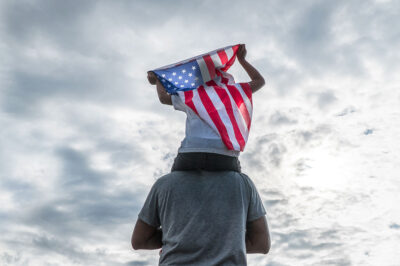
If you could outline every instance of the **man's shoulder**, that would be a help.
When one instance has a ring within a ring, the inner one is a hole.
[[[170,183],[180,178],[184,175],[184,173],[180,171],[175,171],[165,174],[158,178],[154,184],[154,186],[158,187],[161,186],[165,185],[166,183]]]

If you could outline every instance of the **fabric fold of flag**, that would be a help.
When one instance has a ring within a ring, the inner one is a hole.
[[[177,94],[188,107],[189,107],[212,128],[218,133],[226,147],[230,150],[243,151],[248,139],[251,124],[252,112],[252,92],[248,83],[235,83],[234,78],[227,71],[233,64],[236,58],[236,54],[239,48],[239,44],[216,50],[169,65],[153,70],[159,80],[169,94]]]

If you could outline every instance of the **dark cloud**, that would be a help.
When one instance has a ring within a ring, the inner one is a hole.
[[[322,72],[325,67],[332,64],[335,56],[329,51],[332,46],[331,41],[332,43],[331,23],[334,21],[332,17],[335,11],[341,5],[341,2],[331,2],[317,1],[312,4],[301,9],[299,13],[292,22],[293,27],[288,36],[290,41],[287,45],[292,56],[296,57],[302,64],[305,70],[316,72]]]
[[[33,239],[32,243],[36,248],[45,252],[52,252],[57,253],[72,259],[72,262],[76,263],[80,261],[84,261],[88,258],[88,254],[80,250],[77,246],[70,243],[64,239],[53,238],[45,236],[38,236]]]
[[[369,128],[367,129],[365,129],[363,133],[364,135],[368,135],[373,133],[374,130]]]
[[[301,147],[312,146],[320,144],[322,140],[328,136],[332,133],[332,129],[330,125],[324,124],[319,124],[321,125],[317,125],[314,129],[304,130],[298,130],[290,132],[296,137],[294,139],[296,144]]]
[[[92,169],[88,166],[88,162],[85,156],[79,151],[67,147],[63,147],[56,150],[56,155],[60,157],[61,161],[63,164],[63,168],[60,181],[61,181],[63,186],[72,187],[81,187],[85,186],[89,189],[93,186],[104,186],[107,177],[111,177],[111,173],[105,173]]]
[[[396,223],[391,223],[393,224],[390,224],[389,228],[394,229],[400,229],[400,225]]]
[[[141,265],[145,266],[150,264],[149,263],[148,261],[143,261],[135,260],[133,261],[128,262],[127,261],[126,266],[143,266]]]
[[[400,37],[398,28],[400,4],[396,2],[344,1],[260,1],[243,4],[230,1],[171,1],[164,3],[157,1],[24,1],[0,2],[1,21],[0,68],[0,147],[0,199],[5,202],[0,212],[1,246],[6,249],[0,253],[0,265],[59,265],[63,264],[100,265],[151,265],[157,262],[158,254],[136,252],[132,255],[129,240],[135,220],[152,182],[169,170],[184,132],[184,116],[159,104],[155,92],[146,82],[144,73],[149,69],[233,43],[244,42],[248,44],[248,57],[267,78],[267,87],[275,89],[260,91],[260,109],[254,108],[257,119],[245,152],[240,157],[243,168],[264,182],[258,186],[267,210],[273,241],[273,250],[267,259],[268,265],[287,265],[287,260],[299,261],[315,265],[352,265],[358,261],[348,256],[359,243],[358,234],[363,227],[356,223],[352,227],[306,224],[305,220],[334,212],[338,206],[355,206],[349,203],[371,202],[370,195],[352,191],[348,196],[337,193],[332,202],[323,197],[335,193],[310,186],[298,186],[291,175],[305,175],[312,166],[306,153],[333,137],[335,125],[328,124],[322,113],[340,106],[336,119],[350,120],[352,126],[359,122],[358,117],[369,111],[364,109],[351,116],[369,89],[362,84],[370,84],[382,90],[398,71]],[[279,97],[280,105],[276,107],[265,104],[270,96]],[[100,155],[106,157],[107,165],[98,166],[92,162]],[[304,101],[289,97],[295,90],[308,99]],[[221,23],[221,10],[235,18]],[[400,227],[393,221],[387,229],[391,234]],[[338,105],[343,96],[353,97],[346,105]],[[91,249],[93,243],[100,243],[104,249]],[[367,128],[362,134],[370,135],[375,130]],[[354,236],[354,240],[343,239],[344,234]],[[344,146],[352,150],[361,144]],[[338,151],[347,140],[337,144]],[[259,265],[262,260],[257,258],[253,265]],[[310,108],[310,103],[319,108]]]
[[[307,93],[307,98],[311,98],[315,100],[317,105],[320,109],[325,109],[337,101],[337,99],[333,91],[329,90],[324,90],[326,91],[318,92]]]
[[[295,164],[296,171],[297,175],[302,175],[305,170],[306,172],[306,170],[311,168],[311,166],[307,164],[307,159],[305,158],[301,158],[297,160]]]
[[[298,208],[306,202],[297,202],[295,195],[286,194],[284,191],[267,188],[259,191],[264,199],[264,204],[267,211],[268,222],[270,229],[272,242],[271,246],[275,254],[279,254],[281,252],[285,252],[286,256],[295,260],[302,261],[304,264],[311,265],[316,262],[320,263],[322,258],[320,254],[330,254],[329,259],[326,259],[326,264],[321,265],[336,265],[335,262],[342,262],[346,265],[351,265],[351,259],[344,253],[345,249],[342,240],[344,233],[356,233],[353,227],[332,226],[309,228],[304,228],[304,223],[300,209],[298,214],[296,211],[291,213],[285,211],[293,204]],[[312,200],[316,192],[312,187],[304,187],[301,192],[308,200]],[[278,265],[276,258],[271,258]],[[319,215],[317,212],[313,215]]]
[[[75,1],[64,2],[42,1],[31,1],[13,2],[8,2],[3,8],[3,12],[5,25],[8,35],[18,42],[26,42],[35,36],[44,36],[53,38],[56,43],[68,43],[72,42],[81,43],[82,39],[76,38],[80,36],[80,30],[85,19],[94,8],[94,1],[86,1],[78,5]]]
[[[107,152],[110,156],[111,163],[117,167],[126,167],[130,165],[133,161],[145,163],[146,159],[141,148],[139,145],[134,145],[130,143],[102,138],[98,140],[97,149],[103,151]]]
[[[271,168],[275,168],[279,167],[282,159],[287,150],[286,146],[282,143],[274,141],[277,137],[275,133],[263,135],[258,137],[248,149],[248,152],[240,156],[243,160],[246,169],[248,167],[252,169],[262,170],[265,171]]]
[[[56,253],[69,259],[73,262],[80,263],[93,262],[108,257],[108,254],[96,253],[79,249],[80,241],[96,241],[106,235],[121,238],[121,225],[132,226],[141,205],[144,200],[145,192],[140,187],[132,188],[115,186],[114,181],[117,177],[111,172],[97,170],[91,167],[88,160],[89,154],[69,147],[61,147],[56,149],[54,155],[60,158],[62,170],[53,187],[54,191],[49,191],[48,195],[36,196],[23,211],[18,211],[7,217],[5,222],[17,222],[21,225],[25,225],[43,233],[38,235],[30,236],[34,250],[41,250],[47,254],[51,252]],[[28,194],[31,188],[21,183],[2,180],[2,184],[15,193],[19,193],[19,189],[24,189]],[[11,255],[5,255],[4,261],[13,260]],[[9,245],[17,247],[24,244],[17,242]],[[28,237],[24,231],[18,234]],[[130,235],[123,236],[129,241]]]
[[[273,125],[283,125],[288,124],[288,125],[297,123],[297,120],[289,118],[284,114],[279,111],[276,111],[275,113],[270,116],[269,123]]]
[[[58,180],[58,186],[63,192],[63,196],[45,205],[43,209],[44,214],[40,215],[40,211],[34,211],[34,214],[39,214],[39,217],[46,217],[63,220],[63,216],[71,215],[70,211],[64,212],[56,210],[56,208],[66,209],[67,210],[72,209],[75,217],[71,217],[81,222],[88,223],[88,225],[111,226],[116,223],[127,222],[132,218],[132,214],[140,208],[139,203],[143,192],[137,189],[133,192],[132,188],[118,188],[114,187],[113,182],[116,177],[114,173],[95,170],[90,167],[86,157],[83,153],[67,147],[63,147],[55,152],[61,159],[63,165],[63,169]]]
[[[61,67],[57,65],[58,70],[57,72],[45,74],[15,71],[11,77],[12,81],[11,85],[4,90],[5,94],[1,100],[2,104],[2,108],[5,112],[23,117],[29,117],[37,113],[43,115],[40,105],[47,102],[55,101],[58,102],[68,100],[78,102],[83,106],[85,102],[95,102],[110,106],[123,105],[130,105],[129,99],[134,99],[131,89],[127,91],[127,87],[130,82],[126,77],[122,77],[118,74],[120,79],[116,79],[112,69],[104,70],[76,69],[75,66],[67,63]]]
[[[287,150],[286,147],[282,144],[272,143],[268,148],[268,153],[267,153],[269,160],[269,161],[273,166],[278,167],[279,167],[283,158],[284,152],[285,154]]]
[[[26,1],[22,2],[6,2],[2,8],[5,33],[2,37],[6,42],[4,51],[9,58],[7,68],[7,76],[8,82],[4,88],[3,94],[0,100],[3,111],[16,116],[27,118],[36,115],[44,115],[41,111],[41,105],[48,102],[73,101],[82,104],[86,102],[100,104],[107,106],[123,106],[134,109],[154,109],[153,102],[148,96],[149,90],[140,89],[146,85],[145,78],[145,55],[136,52],[142,44],[146,47],[145,42],[147,34],[143,27],[151,22],[155,24],[162,19],[154,20],[149,12],[149,3],[125,1],[113,4],[108,2],[94,1],[60,3],[49,1]],[[120,51],[112,40],[117,29],[126,30],[133,35],[142,35],[143,43],[135,41],[130,43],[131,47],[125,47],[129,52]],[[162,9],[158,8],[160,14],[166,15]],[[136,81],[131,75],[142,78]],[[102,12],[106,12],[108,16],[103,16]],[[130,74],[127,69],[133,69]],[[157,102],[157,109],[161,108]],[[159,6],[153,3],[154,8]]]
[[[16,255],[13,255],[7,252],[3,252],[0,257],[1,260],[0,261],[4,263],[6,264],[4,265],[15,265],[20,264],[21,266],[21,257],[22,257],[20,253]]]
[[[320,108],[324,108],[326,106],[331,104],[337,100],[337,99],[332,91],[324,91],[326,92],[319,93],[318,96],[318,105]]]
[[[350,106],[348,107],[347,107],[341,111],[341,112],[336,115],[338,116],[343,116],[347,115],[356,111],[354,107]]]

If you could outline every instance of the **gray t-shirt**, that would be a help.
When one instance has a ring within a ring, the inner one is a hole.
[[[245,241],[246,223],[257,219],[267,214],[256,188],[248,176],[242,173],[230,171],[215,172],[201,171],[174,171],[158,179],[152,187],[143,207],[139,214],[139,218],[146,223],[155,227],[162,227],[163,235],[162,244],[162,253],[159,260],[159,265],[247,265]]]

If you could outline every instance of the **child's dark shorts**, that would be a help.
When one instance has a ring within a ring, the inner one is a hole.
[[[171,171],[187,171],[194,170],[217,171],[232,171],[241,172],[240,162],[237,157],[230,156],[219,154],[214,153],[194,152],[190,152],[186,153],[178,153],[178,154],[174,161]]]

